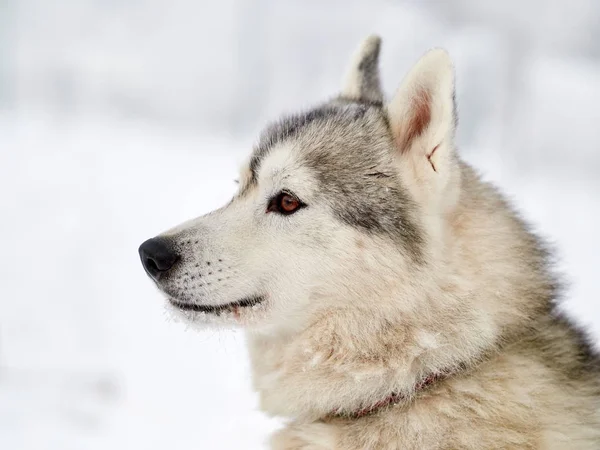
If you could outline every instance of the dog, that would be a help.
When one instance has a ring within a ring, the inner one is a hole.
[[[453,65],[445,50],[431,49],[415,64],[389,102],[384,101],[379,74],[380,37],[370,35],[356,51],[339,95],[307,111],[286,117],[266,127],[240,175],[238,192],[225,207],[183,224],[143,243],[138,251],[146,272],[166,296],[168,308],[181,319],[196,325],[239,326],[246,328],[253,382],[263,411],[289,420],[269,441],[272,449],[600,449],[600,359],[586,335],[556,308],[561,286],[553,269],[551,253],[497,190],[460,159],[453,143],[457,120]]]

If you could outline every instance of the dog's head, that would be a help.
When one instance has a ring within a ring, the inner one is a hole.
[[[368,37],[355,55],[340,96],[307,112],[287,117],[266,128],[241,174],[239,190],[230,203],[220,209],[181,225],[142,244],[139,251],[146,271],[168,298],[170,307],[193,322],[235,323],[261,328],[294,328],[302,326],[310,315],[319,309],[340,307],[367,308],[378,296],[404,292],[408,295],[415,289],[414,278],[420,272],[438,232],[437,219],[455,202],[457,170],[452,143],[455,124],[453,93],[453,69],[447,53],[433,49],[415,65],[389,103],[384,103],[378,75],[379,37]]]

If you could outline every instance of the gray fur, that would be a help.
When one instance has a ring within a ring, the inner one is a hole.
[[[251,157],[252,183],[255,183],[261,161],[276,145],[292,140],[304,164],[313,170],[320,184],[319,189],[321,198],[331,209],[337,219],[351,226],[392,238],[416,261],[421,261],[423,236],[413,211],[416,207],[402,186],[398,172],[391,170],[394,148],[384,110],[378,106],[357,102],[333,101],[301,114],[289,116],[267,127]]]
[[[383,105],[383,92],[381,88],[379,69],[379,59],[381,44],[381,39],[377,36],[368,36],[361,44],[354,57],[350,68],[340,98],[378,105]]]

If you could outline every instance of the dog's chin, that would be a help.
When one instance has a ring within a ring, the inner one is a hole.
[[[186,301],[181,301],[171,296],[167,296],[167,307],[176,320],[181,320],[185,322],[201,325],[232,326],[237,326],[250,327],[260,324],[264,319],[266,315],[268,304],[266,297],[261,295],[255,295],[240,299],[230,303],[220,304],[203,304]]]

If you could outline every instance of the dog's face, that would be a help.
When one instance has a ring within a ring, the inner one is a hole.
[[[265,329],[301,327],[315,310],[336,307],[365,307],[378,292],[408,289],[411,269],[422,264],[426,237],[419,200],[423,197],[410,189],[415,173],[404,177],[402,168],[415,158],[401,162],[399,141],[408,155],[410,146],[431,146],[437,152],[451,130],[436,134],[440,142],[433,145],[424,136],[434,120],[448,111],[434,111],[437,92],[417,91],[417,104],[410,107],[414,118],[406,110],[406,98],[399,107],[383,106],[377,71],[379,40],[371,37],[361,46],[340,97],[308,112],[285,118],[265,130],[248,163],[241,171],[239,190],[230,203],[222,208],[179,226],[141,245],[140,254],[146,271],[166,295],[172,310],[193,322],[235,323]],[[429,168],[433,167],[431,151],[424,160]]]

